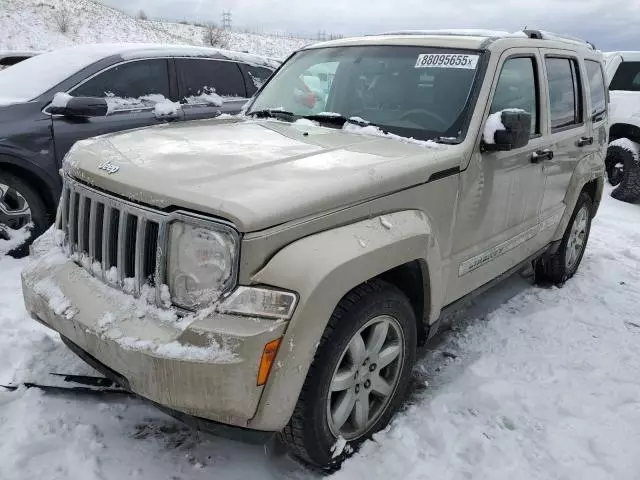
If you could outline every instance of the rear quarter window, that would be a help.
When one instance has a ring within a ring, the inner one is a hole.
[[[606,110],[606,91],[603,71],[599,62],[589,60],[585,60],[585,64],[588,80],[591,102],[591,117],[594,119],[602,115]]]

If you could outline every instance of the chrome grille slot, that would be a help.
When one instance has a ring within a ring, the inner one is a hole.
[[[159,256],[160,246],[164,244],[164,226],[168,215],[107,195],[66,177],[60,201],[56,226],[63,231],[63,246],[69,256],[93,275],[112,286],[138,296],[145,284],[154,287],[163,284],[164,268],[158,263],[164,260],[164,251]],[[157,281],[159,273],[163,281]]]

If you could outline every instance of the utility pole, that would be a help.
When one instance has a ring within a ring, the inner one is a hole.
[[[222,16],[222,29],[231,31],[232,27],[232,14],[230,10],[228,11],[223,11]]]

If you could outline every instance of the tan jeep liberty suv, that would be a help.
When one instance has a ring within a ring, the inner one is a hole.
[[[296,457],[319,467],[333,468],[365,439],[385,426],[402,403],[416,356],[416,346],[436,333],[442,312],[533,261],[538,279],[561,284],[577,272],[602,195],[607,134],[606,101],[601,54],[588,43],[538,31],[516,33],[439,31],[394,33],[321,43],[295,52],[249,102],[243,115],[132,130],[79,141],[68,154],[63,167],[64,187],[56,225],[33,244],[33,260],[23,271],[24,299],[31,316],[59,332],[64,342],[87,362],[128,389],[182,419],[203,428],[252,441],[264,441],[277,433]],[[315,71],[332,72],[324,95],[313,91],[304,81]]]

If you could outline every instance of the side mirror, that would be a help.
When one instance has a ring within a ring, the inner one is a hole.
[[[108,106],[105,98],[91,97],[78,97],[64,96],[57,94],[48,110],[52,115],[62,115],[75,118],[98,117],[106,116],[108,112]]]
[[[531,131],[531,116],[528,112],[518,109],[507,109],[490,115],[486,121],[481,147],[481,151],[507,151],[524,147],[528,144]]]

